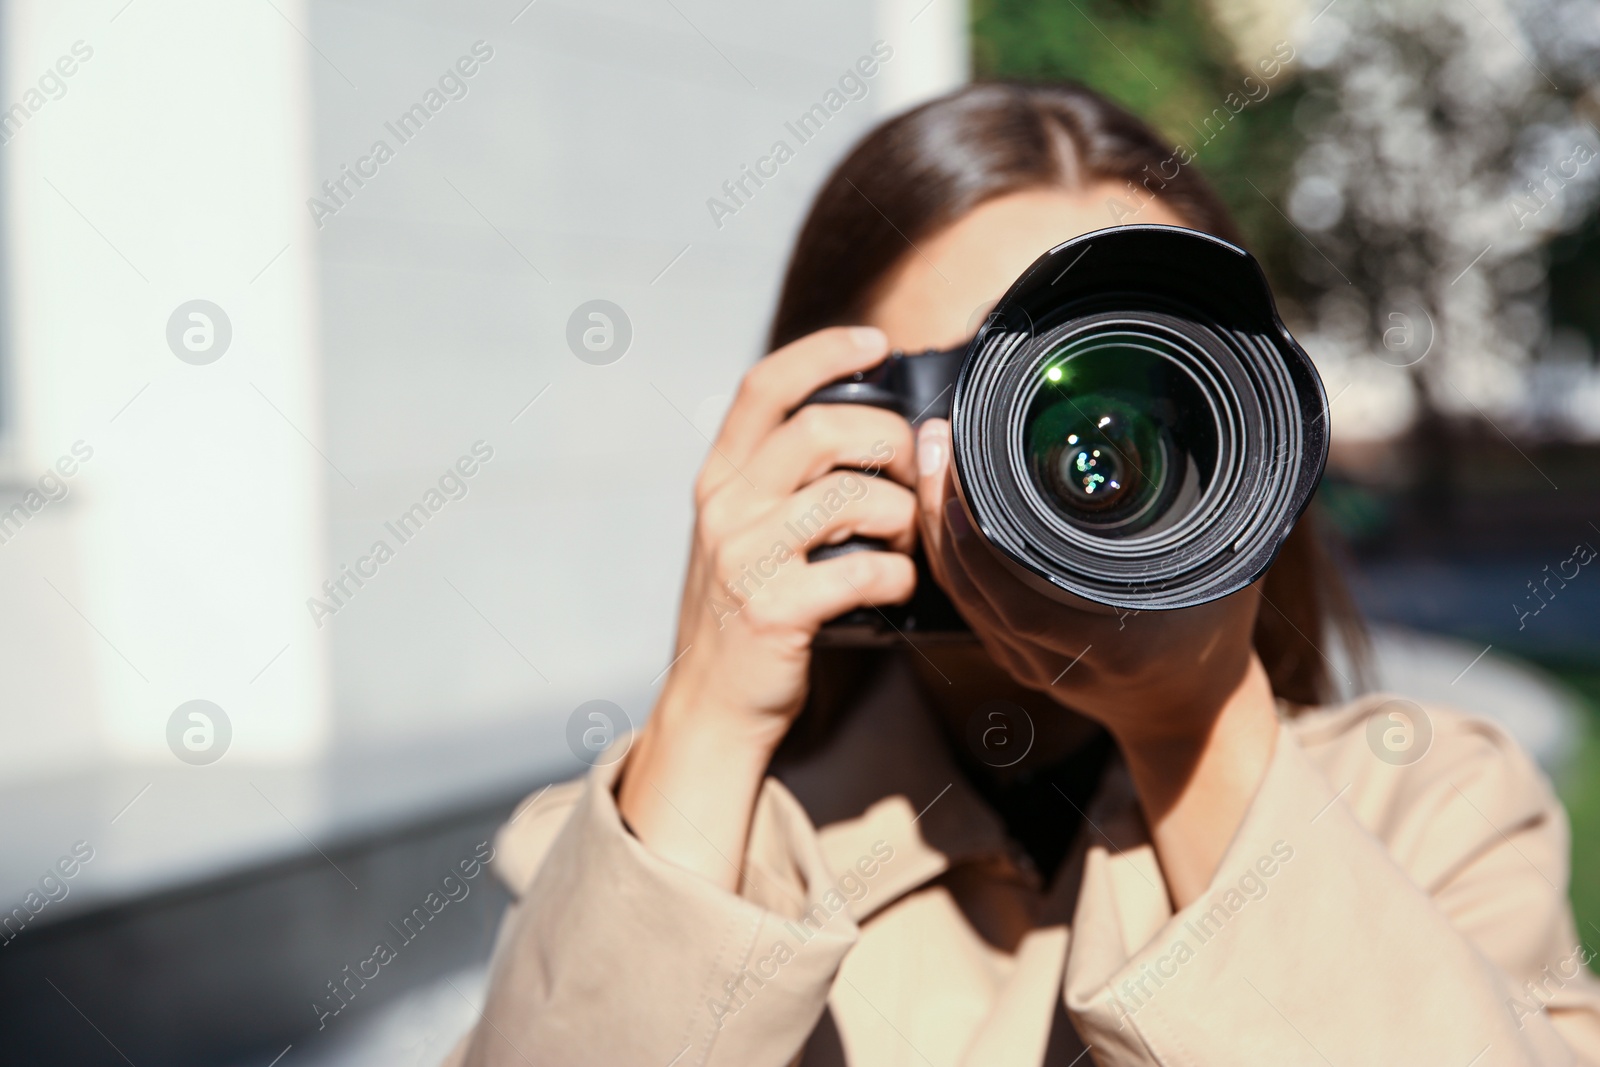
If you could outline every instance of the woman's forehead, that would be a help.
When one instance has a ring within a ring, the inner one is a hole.
[[[1185,225],[1185,221],[1163,203],[1148,199],[1134,217],[1127,214],[1131,194],[1121,186],[1103,183],[1080,190],[1045,188],[1024,190],[987,201],[939,232],[915,242],[881,283],[864,320],[885,330],[892,346],[910,351],[954,346],[969,337],[987,309],[1040,254],[1066,240],[1113,224],[1112,205],[1125,202],[1117,217],[1126,222]]]

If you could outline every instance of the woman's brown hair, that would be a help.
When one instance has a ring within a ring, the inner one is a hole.
[[[1238,231],[1215,191],[1145,123],[1087,88],[1072,84],[981,83],[960,89],[895,118],[872,130],[832,173],[816,197],[791,254],[769,338],[772,350],[820,328],[860,321],[878,287],[914,243],[959,220],[982,202],[1016,191],[1044,186],[1081,190],[1106,182],[1118,187],[1129,212],[1153,195],[1199,230],[1242,244]],[[1366,645],[1360,618],[1316,527],[1313,514],[1297,525],[1262,584],[1263,604],[1252,637],[1277,695],[1296,705],[1322,704],[1334,694],[1325,637],[1336,630],[1350,655],[1359,659]],[[819,676],[819,697],[836,686]],[[842,671],[859,680],[860,669]]]

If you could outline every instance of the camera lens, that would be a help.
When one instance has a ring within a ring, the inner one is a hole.
[[[956,489],[981,539],[1021,581],[1049,597],[1080,604],[1159,611],[1204,603],[1238,591],[1262,576],[1300,516],[1321,474],[1327,450],[1327,402],[1313,365],[1279,321],[1261,270],[1246,252],[1214,237],[1172,227],[1128,226],[1086,234],[1046,252],[1004,295],[967,349],[950,406]]]
[[[1038,500],[1064,522],[1104,537],[1122,538],[1151,533],[1180,518],[1203,491],[1215,461],[1214,428],[1191,416],[1209,409],[1194,381],[1146,339],[1119,329],[1092,332],[1045,352],[1022,425],[1027,468]]]
[[[1047,597],[1084,609],[1172,610],[1202,604],[1237,592],[1263,577],[1301,517],[1321,476],[1328,449],[1328,402],[1315,366],[1280,320],[1264,275],[1248,252],[1220,238],[1177,227],[1133,224],[1084,234],[1048,250],[1007,290],[965,348],[892,357],[880,367],[819,389],[807,403],[865,403],[899,412],[915,425],[925,418],[950,418],[955,492],[980,541],[1023,584]],[[919,553],[917,593],[895,622],[880,608],[823,629],[841,644],[891,644],[912,630],[926,634],[963,633],[960,610],[938,587]],[[832,554],[851,550],[848,542],[816,551]]]
[[[1072,315],[1037,336],[1024,331],[986,343],[962,383],[955,426],[959,482],[990,543],[1058,588],[1101,603],[1145,607],[1212,597],[1241,579],[1232,545],[1248,534],[1265,506],[1287,504],[1285,466],[1264,461],[1263,447],[1295,447],[1291,436],[1272,443],[1251,428],[1276,423],[1289,429],[1251,374],[1240,340],[1195,315],[1137,307]]]

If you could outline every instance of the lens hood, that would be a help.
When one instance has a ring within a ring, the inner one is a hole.
[[[1046,596],[1092,609],[1167,610],[1205,603],[1242,589],[1265,573],[1307,504],[1325,468],[1328,423],[1326,394],[1312,363],[1281,322],[1263,273],[1252,256],[1229,242],[1189,229],[1142,224],[1097,231],[1066,242],[1045,253],[1008,289],[966,350],[950,401],[957,492],[981,538],[1020,579]]]

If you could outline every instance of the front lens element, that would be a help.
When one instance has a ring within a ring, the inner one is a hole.
[[[1193,379],[1170,360],[1120,333],[1079,337],[1042,361],[1041,380],[1024,419],[1023,438],[1028,472],[1036,490],[1051,511],[1075,527],[1107,536],[1127,537],[1145,533],[1177,517],[1173,508],[1186,506],[1203,490],[1215,460],[1215,439],[1210,410]]]
[[[1057,390],[1030,419],[1027,434],[1029,467],[1036,485],[1059,510],[1086,519],[1136,511],[1163,483],[1168,450],[1159,427],[1123,397],[1100,391],[1075,396]]]

